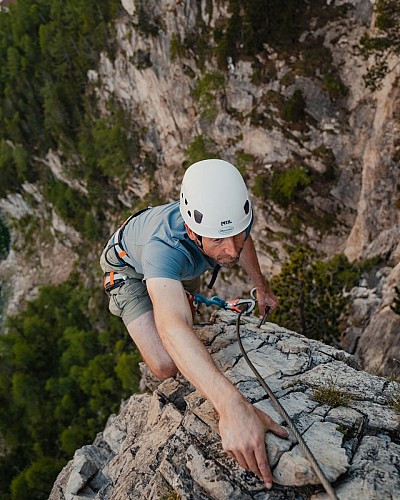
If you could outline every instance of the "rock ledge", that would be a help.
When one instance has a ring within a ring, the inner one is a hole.
[[[266,438],[269,456],[276,483],[270,492],[255,475],[242,469],[221,450],[217,416],[211,404],[183,378],[169,379],[158,385],[143,364],[144,381],[153,393],[136,394],[123,403],[119,414],[110,417],[103,433],[99,434],[93,444],[80,449],[59,475],[50,495],[50,500],[94,499],[99,500],[152,499],[272,499],[328,499],[311,467],[293,437],[283,440],[269,433]],[[241,327],[242,342],[250,358],[296,424],[340,498],[386,499],[400,498],[400,453],[399,416],[391,406],[392,399],[400,394],[400,384],[360,371],[353,357],[341,351],[270,323],[259,329],[255,318],[245,318]],[[197,333],[208,348],[218,366],[249,400],[284,425],[282,417],[275,411],[241,355],[235,333],[235,317],[232,313],[220,312],[214,316],[214,324],[197,328]],[[315,388],[339,391],[347,396],[346,407],[315,401]]]

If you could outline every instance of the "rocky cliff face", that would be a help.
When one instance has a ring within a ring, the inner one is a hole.
[[[304,53],[284,55],[267,45],[254,57],[226,58],[226,67],[217,70],[214,41],[210,34],[229,18],[228,2],[186,0],[139,1],[122,0],[123,10],[116,23],[117,51],[113,58],[103,53],[98,68],[93,68],[88,77],[103,112],[107,114],[107,103],[114,99],[125,109],[142,133],[141,150],[156,160],[156,174],[152,179],[135,166],[127,180],[127,187],[116,196],[128,208],[139,199],[146,201],[149,195],[166,201],[176,199],[184,162],[191,156],[190,149],[201,144],[202,152],[217,154],[235,163],[244,162],[249,188],[255,195],[256,219],[253,232],[263,270],[268,276],[279,272],[281,263],[288,258],[287,248],[305,243],[328,257],[342,251],[351,259],[381,258],[387,269],[383,278],[381,299],[357,327],[366,333],[354,348],[367,367],[385,370],[387,365],[398,368],[400,354],[397,349],[398,319],[388,307],[393,297],[393,284],[398,283],[398,264],[400,259],[399,156],[398,65],[393,61],[394,70],[388,75],[381,90],[372,94],[361,81],[368,64],[359,52],[359,40],[363,33],[374,25],[373,2],[362,0],[328,1],[311,13],[307,26],[299,37],[299,45],[306,41],[322,50],[320,59],[307,59]],[[74,266],[78,253],[79,235],[61,221],[50,207],[45,207],[36,186],[25,186],[23,196],[13,194],[0,205],[8,217],[15,220],[14,241],[18,243],[18,230],[27,214],[38,217],[43,228],[38,247],[27,266],[25,244],[15,244],[8,260],[1,265],[0,274],[11,283],[9,312],[15,312],[21,299],[31,297],[38,285],[63,280]],[[314,181],[302,190],[298,202],[286,208],[259,193],[257,182],[263,178],[265,195],[274,173],[287,167],[305,167]],[[241,278],[218,282],[215,292],[228,296],[241,293],[251,285]],[[44,161],[58,178],[70,183],[56,152],[50,152]],[[299,116],[292,116],[286,107],[300,91],[305,104]],[[377,329],[385,340],[383,351],[374,347]],[[202,52],[192,41],[203,37],[206,49]],[[110,229],[117,224],[114,217],[109,220]],[[349,318],[349,329],[358,319]],[[303,66],[306,59],[312,70]],[[79,191],[86,187],[73,185]]]
[[[193,499],[309,499],[318,500],[326,498],[316,476],[292,435],[286,441],[267,433],[266,441],[271,465],[276,483],[271,491],[265,490],[261,481],[254,475],[242,469],[221,450],[216,413],[211,405],[183,379],[169,379],[158,386],[144,366],[145,383],[155,392],[134,395],[123,403],[119,414],[111,416],[105,428],[92,445],[81,448],[60,474],[50,495],[50,500],[96,499],[107,500],[178,498]],[[360,371],[354,358],[343,351],[332,348],[270,323],[258,328],[256,318],[245,318],[241,327],[243,344],[252,361],[297,426],[335,490],[339,499],[362,498],[369,500],[396,498],[400,495],[400,446],[398,405],[400,384]],[[236,339],[234,314],[224,312],[216,315],[214,324],[197,328],[196,332],[208,348],[218,366],[251,402],[284,425],[283,420],[264,393],[241,354]]]

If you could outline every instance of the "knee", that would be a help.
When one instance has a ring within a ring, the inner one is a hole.
[[[172,360],[167,362],[158,363],[152,366],[151,369],[152,373],[159,379],[162,381],[174,376],[178,373],[178,369]]]

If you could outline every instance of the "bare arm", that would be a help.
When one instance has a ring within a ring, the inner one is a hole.
[[[268,463],[265,446],[265,432],[269,430],[282,437],[287,437],[287,431],[276,423],[267,415],[253,407],[227,379],[217,368],[207,350],[194,333],[191,326],[192,318],[187,299],[181,283],[174,280],[163,278],[152,278],[147,280],[147,286],[153,303],[156,326],[161,339],[165,348],[181,372],[203,395],[209,399],[221,417],[219,425],[223,449],[234,456],[241,466],[250,470],[262,477],[267,487],[272,487],[272,474]]]
[[[148,290],[153,303],[156,327],[165,348],[172,358],[181,373],[206,397],[210,400],[218,412],[222,411],[223,404],[226,397],[243,399],[239,392],[235,389],[216,367],[210,355],[204,346],[194,333],[191,326],[192,320],[191,312],[185,292],[180,282],[171,279],[157,278],[147,279]]]
[[[239,262],[251,279],[257,289],[257,298],[259,306],[260,315],[263,315],[266,306],[270,306],[271,312],[278,306],[278,300],[274,294],[270,289],[267,282],[262,274],[254,244],[254,243],[250,234],[244,245]]]

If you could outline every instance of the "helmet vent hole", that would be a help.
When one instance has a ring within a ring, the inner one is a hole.
[[[185,200],[185,205],[188,205],[188,202],[186,198],[185,198],[184,202]]]
[[[203,216],[203,214],[196,210],[194,210],[194,218],[196,223],[201,224]]]
[[[186,212],[188,213],[189,217],[192,217],[191,212],[191,211]]]
[[[249,212],[250,206],[249,201],[248,199],[245,203],[244,208],[244,209],[246,216]]]

